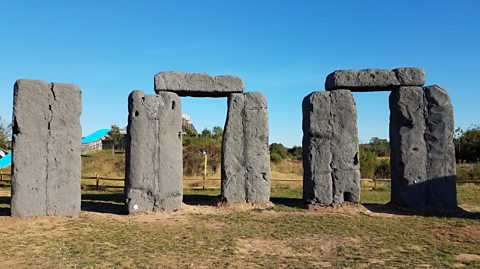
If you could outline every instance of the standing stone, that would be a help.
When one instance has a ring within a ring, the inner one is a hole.
[[[155,75],[154,80],[155,91],[158,93],[164,91],[173,92],[181,96],[206,97],[227,97],[233,93],[242,93],[244,89],[244,84],[242,80],[235,76],[209,76],[208,74],[198,73],[175,72],[170,71],[168,72],[161,72]]]
[[[372,91],[389,91],[395,89],[400,86],[423,86],[425,81],[424,71],[419,68],[398,68],[393,70],[375,69],[353,70],[337,70],[327,76],[325,87],[327,90],[346,89],[353,91],[365,92]]]
[[[340,90],[332,92],[315,92],[307,96],[303,101],[302,107],[303,113],[303,165],[304,169],[303,198],[309,204],[320,204],[324,205],[339,204],[346,202],[358,203],[360,198],[360,175],[359,168],[357,118],[355,103],[351,92],[347,90]]]
[[[263,94],[254,92],[242,94],[231,94],[228,101],[228,113],[224,132],[222,150],[222,197],[226,202],[233,203],[243,202],[256,203],[265,203],[269,202],[270,196],[270,160],[268,144],[268,117],[266,99]]]
[[[427,191],[427,206],[431,208],[436,208],[453,209],[457,208],[456,189],[456,176],[455,147],[453,141],[454,127],[453,108],[447,91],[436,85],[425,87],[424,90],[427,111],[426,130],[426,139],[428,154],[427,176],[428,180]]]
[[[12,187],[11,214],[22,218],[36,216],[74,216],[79,214],[81,207],[81,159],[80,155],[81,139],[80,115],[82,110],[80,89],[74,85],[58,83],[47,83],[36,80],[27,80],[23,79],[17,81],[14,87],[13,134]]]
[[[171,211],[179,209],[182,203],[183,193],[182,179],[183,171],[181,126],[182,122],[181,111],[181,100],[175,93],[163,92],[156,95],[146,95],[141,91],[133,91],[129,97],[129,115],[127,131],[126,164],[126,204],[128,213],[137,213],[147,211],[162,210]]]
[[[390,104],[390,127],[391,163],[391,199],[392,203],[404,206],[416,208],[421,208],[425,206],[425,195],[426,185],[427,173],[426,169],[427,161],[427,148],[424,137],[426,128],[425,125],[425,107],[422,87],[400,87],[391,92],[389,100]]]

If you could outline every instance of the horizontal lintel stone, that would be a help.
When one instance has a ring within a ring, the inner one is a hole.
[[[169,72],[161,72],[155,75],[154,80],[154,85],[156,93],[167,91],[176,93],[180,96],[205,97],[227,97],[232,93],[242,93],[244,89],[244,83],[239,77],[226,75],[224,76],[212,76],[202,73],[192,73],[168,71]]]
[[[423,69],[419,68],[398,68],[393,70],[377,69],[351,70],[337,70],[327,76],[325,86],[326,90],[347,89],[353,92],[386,91],[389,91],[400,86],[423,86],[425,82],[425,75]]]

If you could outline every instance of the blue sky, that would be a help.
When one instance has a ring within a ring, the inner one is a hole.
[[[81,87],[83,94],[82,126],[84,135],[115,123],[124,127],[127,122],[127,96],[133,90],[140,89],[153,94],[153,77],[156,72],[171,70],[190,72],[205,72],[213,75],[230,74],[239,76],[245,81],[246,91],[262,91],[267,95],[270,124],[270,142],[280,142],[288,146],[301,145],[301,101],[310,92],[324,89],[324,78],[335,69],[389,68],[416,66],[426,69],[427,84],[438,84],[449,90],[455,110],[456,125],[464,128],[480,123],[479,111],[480,89],[480,1],[265,1],[131,1],[16,1],[2,0],[0,4],[0,118],[11,121],[13,83],[21,77],[76,84]],[[362,143],[374,136],[388,138],[388,92],[355,94],[358,108],[359,136]],[[182,98],[183,112],[190,115],[197,129],[224,125],[226,110],[226,98]]]

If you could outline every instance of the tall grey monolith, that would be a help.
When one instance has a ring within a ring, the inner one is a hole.
[[[135,213],[159,210],[173,211],[179,209],[182,203],[183,193],[182,179],[183,172],[181,126],[182,122],[181,111],[181,100],[175,93],[163,92],[156,95],[146,95],[141,91],[133,91],[129,97],[129,112],[127,132],[126,163],[126,193],[127,199],[126,204],[128,213]]]
[[[447,92],[436,85],[427,87],[400,87],[390,93],[390,131],[392,188],[391,199],[393,204],[419,209],[455,209],[457,205],[456,194],[455,155],[453,141],[453,109]]]
[[[303,114],[303,166],[304,170],[303,183],[303,198],[306,203],[323,205],[340,204],[347,202],[358,203],[360,198],[360,180],[358,148],[357,116],[354,98],[349,90],[337,90],[329,92],[315,92],[304,98],[302,106]]]
[[[424,87],[427,112],[426,131],[426,136],[428,155],[427,176],[429,183],[427,189],[427,205],[432,208],[437,208],[454,209],[457,207],[456,190],[456,176],[455,147],[453,142],[454,126],[454,119],[453,108],[447,91],[436,85]]]
[[[390,104],[390,122],[391,170],[391,201],[396,204],[417,208],[425,206],[425,194],[426,186],[423,182],[427,180],[426,168],[427,164],[427,147],[425,141],[425,107],[422,87],[400,87],[391,92],[389,100]]]
[[[268,118],[266,98],[263,94],[256,92],[251,92],[242,94],[238,93],[231,94],[228,100],[228,113],[224,132],[222,150],[222,198],[229,203],[247,202],[252,203],[265,203],[269,202],[270,196],[270,157],[268,145]]]
[[[13,134],[12,185],[11,214],[22,218],[36,216],[73,216],[78,215],[81,209],[81,159],[80,155],[81,143],[81,133],[80,118],[82,109],[81,96],[81,90],[74,85],[59,83],[47,83],[42,81],[21,79],[16,82],[14,87]]]

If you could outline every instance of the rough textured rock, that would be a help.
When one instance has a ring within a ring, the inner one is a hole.
[[[453,109],[446,91],[437,86],[422,87],[400,87],[392,92],[390,96],[390,108],[391,112],[390,121],[391,166],[392,182],[391,202],[395,204],[418,209],[454,209],[457,205],[456,197],[455,156],[453,141]]]
[[[424,137],[425,131],[425,107],[423,95],[423,89],[420,87],[401,87],[391,92],[389,100],[390,104],[390,134],[391,156],[391,201],[396,204],[417,208],[425,207],[425,186],[422,182],[426,181],[427,149]]]
[[[14,88],[13,133],[12,186],[11,215],[24,218],[34,216],[74,216],[79,214],[81,207],[81,191],[80,187],[81,167],[80,151],[81,145],[81,134],[80,117],[82,109],[81,102],[81,92],[79,88],[73,85],[58,83],[47,83],[36,80],[27,80],[23,79],[17,81]]]
[[[264,94],[251,92],[243,94],[231,94],[228,101],[228,113],[224,132],[222,150],[222,197],[226,202],[233,203],[243,202],[256,203],[265,203],[269,202],[270,196],[270,159],[268,145],[268,117],[266,99]]]
[[[427,111],[426,130],[426,140],[428,155],[427,176],[428,180],[427,193],[427,206],[433,208],[455,209],[457,207],[456,190],[456,176],[455,147],[453,141],[454,127],[453,108],[447,91],[436,85],[425,87],[424,90]]]
[[[425,78],[424,71],[419,68],[398,68],[393,70],[375,69],[353,70],[337,70],[327,76],[325,86],[326,90],[346,89],[353,91],[359,91],[363,92],[372,91],[389,91],[401,86],[423,86],[425,82]]]
[[[209,76],[208,74],[196,73],[174,72],[160,72],[154,76],[155,86],[155,90],[157,93],[165,91],[173,92],[181,96],[206,97],[227,97],[232,93],[242,93],[244,89],[244,84],[242,80],[235,76]]]
[[[162,210],[171,211],[179,209],[182,203],[183,193],[182,181],[183,177],[183,171],[181,127],[182,122],[181,111],[181,100],[175,93],[163,92],[156,95],[146,95],[141,91],[133,91],[129,97],[129,117],[127,131],[126,164],[126,194],[127,198],[126,205],[129,213],[137,213],[147,211]]]
[[[310,204],[320,204],[327,205],[348,202],[358,203],[360,198],[360,178],[358,152],[358,143],[357,118],[354,98],[349,90],[339,90],[332,92],[315,92],[305,97],[302,104],[303,116],[303,165],[304,169],[303,186],[303,199]]]

